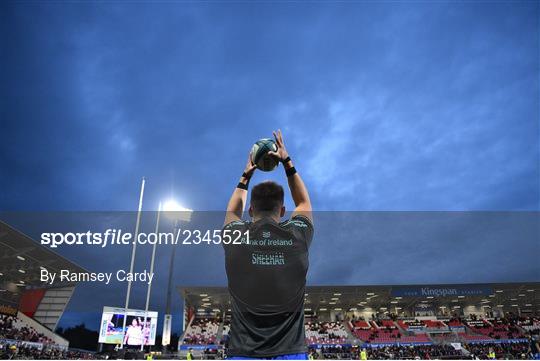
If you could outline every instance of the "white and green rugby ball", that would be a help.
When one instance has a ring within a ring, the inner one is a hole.
[[[274,140],[268,138],[264,138],[257,141],[253,146],[250,154],[252,162],[257,165],[258,169],[267,172],[271,171],[276,168],[278,164],[278,160],[274,157],[268,155],[269,150],[270,151],[276,152],[278,148]]]

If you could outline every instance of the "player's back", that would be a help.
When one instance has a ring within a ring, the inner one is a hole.
[[[308,268],[308,250],[313,234],[313,228],[308,218],[297,216],[290,220],[279,224],[270,218],[264,218],[253,223],[240,221],[233,222],[226,226],[224,230],[239,231],[246,236],[243,244],[232,244],[224,245],[229,289],[231,295],[233,313],[230,332],[229,353],[236,356],[267,357],[306,352],[303,319],[303,311],[306,276]]]

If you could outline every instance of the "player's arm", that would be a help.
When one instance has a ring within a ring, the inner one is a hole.
[[[224,226],[234,221],[237,221],[241,219],[246,204],[248,191],[247,191],[250,180],[256,168],[256,166],[252,163],[250,155],[248,159],[242,175],[240,178],[239,182],[234,190],[228,203],[224,224]]]
[[[296,170],[292,161],[289,156],[283,141],[281,130],[276,131],[278,132],[273,132],[278,148],[277,152],[270,152],[270,154],[279,159],[283,163],[287,176],[289,188],[295,205],[295,209],[290,217],[292,218],[297,215],[302,215],[306,217],[311,221],[313,221],[311,203],[308,191],[300,175]]]

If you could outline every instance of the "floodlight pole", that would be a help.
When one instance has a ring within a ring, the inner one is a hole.
[[[144,322],[144,326],[148,325],[147,324],[147,316],[151,291],[152,282],[150,281],[148,284],[146,299],[145,307]],[[157,239],[153,246],[150,268],[150,274],[153,274],[154,270],[154,264],[156,251],[156,247],[158,239]],[[159,229],[160,217],[162,205],[160,201],[157,214],[157,218],[155,231],[156,237],[160,238],[159,237]],[[145,342],[141,342],[141,352],[144,348],[144,343]],[[144,336],[142,340],[144,341]]]
[[[170,339],[172,324],[171,304],[172,286],[172,282],[174,266],[174,262],[176,250],[176,246],[173,245],[171,253],[169,268],[169,273],[166,306],[166,312],[164,316],[162,339],[162,346],[166,346],[170,345]],[[180,230],[180,221],[190,222],[192,214],[192,210],[173,204],[175,209],[171,209],[174,220],[174,228],[173,237],[175,237]],[[167,202],[164,206],[167,213]]]
[[[143,177],[142,179],[140,195],[139,204],[136,223],[135,231],[131,256],[130,270],[130,274],[133,273],[136,250],[137,241],[139,229],[142,207],[144,191],[145,183],[145,178]],[[120,349],[123,349],[125,334],[126,330],[127,312],[129,305],[129,301],[131,289],[131,278],[128,283],[123,319],[122,336]]]
[[[165,317],[163,326],[162,341],[162,345],[166,346],[170,345],[170,329],[172,326],[171,301],[172,278],[173,274],[175,253],[176,253],[176,248],[174,245],[172,248],[169,267],[168,284],[167,291],[166,306]],[[174,225],[174,229],[173,233],[175,236],[178,231],[179,227],[179,221],[180,220],[176,219]]]

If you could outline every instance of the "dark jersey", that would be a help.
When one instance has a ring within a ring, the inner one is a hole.
[[[224,244],[226,269],[231,300],[232,316],[228,352],[229,356],[266,357],[306,352],[304,322],[304,299],[308,264],[308,251],[313,235],[313,226],[308,218],[298,215],[287,221],[278,224],[270,218],[264,218],[256,222],[238,221],[232,222],[224,227],[224,231],[242,233],[242,244]]]

